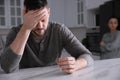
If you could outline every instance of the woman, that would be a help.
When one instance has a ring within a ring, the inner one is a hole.
[[[101,42],[100,43],[102,54],[101,55],[101,59],[107,59],[116,58],[120,58],[120,31],[117,30],[119,23],[118,18],[114,17],[111,17],[108,21],[108,26],[110,30],[111,31],[105,34],[104,35]]]

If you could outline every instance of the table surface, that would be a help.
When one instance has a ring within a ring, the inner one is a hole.
[[[81,70],[77,71],[72,74],[66,74],[61,71],[58,66],[53,66],[40,68],[36,68],[22,69],[16,72],[8,74],[5,74],[1,69],[0,72],[0,80],[120,80],[120,59],[111,59],[107,60],[101,60],[95,61],[95,64],[93,66],[85,68]]]

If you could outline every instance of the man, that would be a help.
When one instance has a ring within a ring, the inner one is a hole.
[[[67,73],[72,73],[75,71],[83,68],[93,64],[93,59],[92,59],[90,54],[91,54],[77,39],[70,31],[68,28],[63,25],[51,22],[49,22],[50,10],[47,5],[47,1],[45,0],[25,0],[24,2],[24,6],[23,15],[24,13],[23,20],[23,24],[18,27],[16,27],[12,28],[9,34],[8,34],[6,43],[4,51],[1,58],[1,66],[4,71],[8,73],[15,71],[22,68],[42,67],[46,66],[55,65],[57,61],[57,63],[62,70]],[[61,52],[64,47],[69,53],[70,53],[72,57],[70,57],[60,58]]]

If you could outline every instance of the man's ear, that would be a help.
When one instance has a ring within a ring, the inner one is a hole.
[[[48,13],[50,16],[50,8],[48,8]]]
[[[23,17],[27,12],[27,10],[25,6],[24,5],[23,12]]]

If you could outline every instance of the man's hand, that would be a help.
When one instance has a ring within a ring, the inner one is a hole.
[[[47,11],[43,9],[38,9],[40,10],[36,10],[32,11],[34,10],[29,11],[24,15],[23,20],[23,25],[25,28],[26,29],[31,31],[31,30],[35,28],[39,21],[42,20],[43,17],[47,15]]]
[[[78,70],[87,66],[87,61],[84,59],[80,58],[76,60],[75,59],[74,57],[67,57],[63,58],[59,58],[57,61],[57,62],[59,66],[62,70],[64,72],[68,73],[72,73],[77,70]]]

